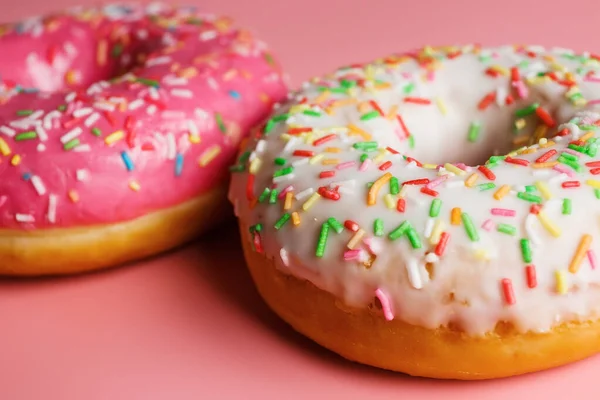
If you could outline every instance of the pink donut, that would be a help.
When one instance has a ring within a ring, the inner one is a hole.
[[[193,7],[111,5],[93,9],[79,8],[0,27],[0,191],[0,273],[15,275],[61,274],[104,268],[157,253],[181,244],[211,226],[223,215],[224,196],[229,165],[245,133],[268,114],[273,104],[286,96],[286,87],[280,69],[264,44],[245,31],[233,27],[230,20],[199,12]]]

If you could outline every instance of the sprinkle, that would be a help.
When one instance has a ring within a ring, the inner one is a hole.
[[[206,166],[218,156],[221,152],[221,147],[217,144],[215,144],[204,151],[200,156],[198,160],[198,163],[200,167],[204,167]]]
[[[16,141],[31,140],[37,138],[37,133],[34,131],[27,131],[29,132],[25,132],[17,134],[14,138]]]
[[[35,219],[33,215],[27,214],[22,214],[18,213],[16,214],[15,215],[15,219],[17,222],[26,223],[30,223],[35,222]]]
[[[292,215],[292,221],[294,226],[296,226],[300,225],[300,217],[298,213],[299,212],[293,212]]]
[[[394,314],[391,307],[391,304],[388,298],[383,291],[379,288],[375,291],[375,294],[377,298],[381,304],[383,313],[386,320],[390,321],[394,319]]]
[[[453,225],[460,225],[462,211],[460,208],[454,207],[456,208],[452,208],[451,213],[451,218],[450,218],[452,226]]]
[[[478,174],[474,173],[473,172],[465,181],[465,186],[471,188],[469,187],[473,187],[479,176]]]
[[[376,199],[380,189],[384,185],[392,178],[392,173],[386,173],[376,180],[369,190],[367,200],[367,204],[370,206],[376,204]]]
[[[511,209],[493,208],[491,209],[491,213],[492,215],[508,217],[513,217],[516,215],[516,211]]]
[[[10,148],[4,139],[0,137],[0,154],[4,155],[2,156],[7,156],[11,154],[11,150]]]
[[[551,149],[535,160],[536,163],[544,163],[550,159],[552,157],[557,154],[557,151],[555,149]]]
[[[531,249],[530,242],[528,239],[522,238],[520,241],[520,245],[523,261],[526,263],[531,263],[532,261],[532,253]]]
[[[396,228],[389,233],[388,236],[390,240],[395,240],[401,237],[407,230],[412,229],[413,229],[409,221],[404,221]]]
[[[502,282],[502,288],[505,301],[508,305],[512,305],[516,303],[516,299],[514,293],[512,283],[510,279],[502,279],[501,284]]]
[[[414,228],[410,227],[406,232],[408,238],[410,242],[413,249],[419,249],[423,246],[417,232]]]
[[[404,198],[399,198],[397,202],[396,208],[398,212],[402,213],[405,211],[406,203]]]
[[[334,229],[335,232],[339,234],[343,231],[344,227],[338,220],[333,217],[330,217],[327,221],[327,222],[332,229]]]
[[[479,240],[479,236],[477,232],[476,228],[472,221],[470,217],[467,213],[463,212],[461,216],[462,221],[468,236],[471,241],[476,242]]]
[[[118,130],[105,137],[104,141],[106,145],[111,145],[124,138],[125,137],[124,132],[125,131],[120,130]]]
[[[220,113],[215,113],[214,115],[215,121],[217,124],[218,128],[221,133],[227,133],[227,129],[224,122],[222,117]]]
[[[329,141],[333,140],[338,136],[335,134],[330,134],[316,140],[312,143],[314,147],[315,146],[318,146]]]
[[[589,249],[590,245],[592,241],[592,236],[588,234],[584,234],[581,238],[574,255],[569,265],[569,272],[573,273],[573,274],[577,273],[586,254]]]
[[[436,218],[439,214],[441,209],[442,203],[441,199],[436,198],[432,200],[432,201],[429,212],[429,216],[432,218]]]
[[[553,196],[545,182],[540,181],[536,181],[534,184],[535,186],[546,200],[550,200]]]
[[[568,290],[565,272],[557,270],[555,273],[556,285],[556,289],[557,293],[562,294],[566,294]]]
[[[492,180],[492,181],[496,179],[496,177],[494,173],[488,168],[486,166],[480,165],[478,168],[478,169],[487,179]]]
[[[320,194],[315,192],[311,196],[302,206],[302,208],[305,212],[306,211],[311,208],[314,204],[321,196]]]
[[[34,188],[39,196],[43,196],[46,192],[46,189],[40,177],[34,174],[31,178],[31,182]]]
[[[121,154],[122,159],[128,171],[132,171],[134,170],[134,166],[133,162],[127,152],[123,151]]]
[[[572,203],[570,199],[566,198],[564,200],[563,198],[562,209],[562,214],[565,215],[570,215],[572,211]]]
[[[478,105],[478,109],[482,111],[483,111],[489,107],[493,102],[495,100],[496,94],[495,92],[491,92],[485,96],[481,99]]]
[[[359,229],[352,237],[349,242],[348,241],[347,247],[352,250],[361,241],[366,232],[362,229]]]
[[[353,232],[355,232],[359,230],[359,225],[355,222],[351,220],[346,220],[344,223],[344,227],[349,230]]]
[[[530,193],[524,192],[517,192],[517,197],[521,199],[529,202],[538,203],[542,203],[542,199],[540,196],[534,195]]]
[[[448,232],[442,232],[440,236],[439,240],[435,248],[434,252],[437,256],[441,257],[443,255],[447,245],[450,235]]]
[[[277,230],[281,229],[289,220],[291,216],[290,215],[289,213],[284,213],[281,218],[275,223],[274,228]]]
[[[445,164],[444,165],[444,169],[456,175],[461,176],[465,174],[466,172],[452,164],[448,163],[447,163]]]
[[[540,119],[544,124],[550,128],[554,127],[555,123],[552,117],[547,111],[540,107],[535,108],[535,112]]]
[[[564,181],[566,182],[562,182],[561,186],[564,188],[575,188],[580,187],[580,182],[578,181]]]
[[[517,228],[515,226],[507,224],[502,223],[497,225],[497,231],[503,233],[514,236],[517,232]]]
[[[544,212],[540,211],[537,215],[538,218],[543,227],[554,237],[559,237],[561,234],[561,229],[553,222],[546,216]]]
[[[288,210],[291,208],[292,204],[293,197],[293,193],[294,192],[290,191],[285,194],[285,199],[283,208],[284,210]]]
[[[480,123],[472,122],[469,128],[468,135],[468,140],[471,142],[476,142],[480,134],[481,127]]]
[[[494,227],[494,222],[490,219],[486,219],[481,226],[483,229],[487,231],[491,231]]]
[[[383,220],[380,218],[376,218],[374,222],[374,235],[380,237],[384,235],[384,231]]]
[[[410,284],[416,289],[421,289],[423,286],[422,278],[419,272],[418,264],[414,258],[410,258],[406,265]]]
[[[591,269],[596,269],[597,261],[597,259],[595,253],[592,249],[591,249],[587,251],[587,255],[589,263],[590,263]]]

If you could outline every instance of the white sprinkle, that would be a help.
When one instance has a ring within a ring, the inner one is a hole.
[[[153,104],[151,104],[146,110],[148,115],[152,115],[156,113],[157,109],[157,107]]]
[[[99,120],[101,114],[95,113],[93,114],[92,114],[84,121],[84,125],[87,127],[91,127],[93,125]]]
[[[162,117],[166,119],[173,119],[178,120],[185,119],[186,114],[182,111],[178,111],[166,110],[161,113]]]
[[[288,267],[289,265],[289,259],[287,250],[285,248],[281,248],[280,252],[280,256],[284,266]]]
[[[72,102],[76,99],[77,95],[75,92],[69,92],[65,97],[65,102],[70,103]]]
[[[16,133],[16,132],[14,129],[10,128],[7,126],[0,126],[0,132],[9,137],[14,137]]]
[[[81,108],[73,112],[73,117],[78,118],[80,118],[88,115],[92,113],[93,111],[93,109],[89,107],[84,107],[86,108]]]
[[[213,78],[209,77],[208,79],[207,77],[207,82],[210,87],[214,90],[219,90],[219,85],[217,81]]]
[[[497,88],[496,95],[496,101],[497,105],[501,107],[505,105],[505,103],[507,95],[507,90],[505,87],[501,86],[502,87]]]
[[[33,113],[25,118],[23,119],[28,120],[30,120],[31,121],[39,119],[44,113],[44,111],[42,110],[38,110]]]
[[[410,258],[406,264],[406,267],[410,284],[416,289],[421,289],[423,286],[423,284],[417,261],[415,258]]]
[[[447,180],[445,185],[447,188],[451,188],[464,187],[464,181],[460,180]]]
[[[139,108],[144,104],[144,100],[142,99],[136,99],[129,103],[128,108],[130,110],[135,110]]]
[[[426,225],[424,231],[424,235],[426,238],[430,238],[431,235],[433,230],[434,224],[434,220],[433,218],[429,218],[426,223]]]
[[[116,107],[114,104],[106,102],[96,102],[95,104],[94,102],[94,107],[97,109],[110,112],[114,112],[116,108]]]
[[[56,211],[58,199],[58,196],[54,194],[50,194],[49,197],[47,216],[48,221],[51,223],[55,223],[56,221]]]
[[[67,143],[76,138],[83,132],[81,128],[79,127],[75,127],[75,128],[63,135],[60,139],[60,140],[63,144]]]
[[[188,119],[186,122],[189,132],[196,137],[199,133],[197,126],[194,121]]]
[[[79,169],[77,170],[76,171],[76,179],[79,181],[84,181],[88,179],[89,175],[89,171],[85,169]]]
[[[183,86],[188,84],[189,80],[185,78],[181,77],[175,77],[171,75],[170,76],[166,76],[163,80],[164,84],[171,86]]]
[[[435,263],[439,261],[439,258],[435,253],[431,252],[425,256],[425,261],[428,263]]]
[[[298,140],[296,137],[293,137],[289,139],[283,149],[283,154],[288,153],[292,151],[296,144],[297,144]]]
[[[539,236],[535,231],[533,227],[534,222],[536,219],[533,213],[532,215],[531,213],[527,215],[525,222],[525,229],[528,237],[529,237],[533,244],[537,245],[541,244],[541,240]]]
[[[548,182],[551,184],[560,182],[565,180],[569,177],[564,173],[560,173],[559,175],[554,176],[551,178],[550,178]],[[550,172],[549,170],[548,172]]]
[[[52,129],[53,125],[53,120],[61,117],[61,112],[57,110],[53,110],[55,111],[52,111],[47,114],[46,115],[43,120],[43,127],[46,129]]]
[[[166,137],[167,141],[167,159],[170,160],[174,160],[176,156],[176,142],[173,133],[167,133]]]
[[[301,200],[313,194],[314,193],[314,189],[312,188],[308,188],[304,190],[295,194],[295,198],[298,200]]]
[[[19,222],[27,223],[28,222],[34,222],[35,220],[34,216],[30,214],[23,214],[17,213],[15,216],[16,221]]]
[[[289,173],[291,174],[288,174],[276,177],[273,178],[273,183],[278,183],[290,180],[292,180],[296,177],[295,176],[293,173]]]
[[[77,50],[75,46],[71,43],[70,42],[66,42],[63,46],[64,50],[66,51],[68,55],[72,56],[77,55]]]
[[[46,192],[46,188],[43,182],[39,176],[35,175],[34,175],[32,176],[31,176],[30,180],[34,188],[39,196],[43,196]]]
[[[149,87],[148,90],[149,97],[155,100],[159,100],[160,98],[160,94],[156,88],[154,87]]]
[[[44,152],[46,150],[46,146],[42,143],[39,143],[36,148],[37,151],[40,152]]]
[[[77,146],[71,151],[80,152],[87,152],[91,151],[91,148],[89,144],[85,144]]]
[[[261,139],[257,142],[255,151],[258,153],[260,153],[264,152],[267,146],[266,143],[266,141]]]
[[[168,56],[164,56],[160,57],[152,58],[148,60],[147,59],[146,66],[149,67],[167,64],[171,62],[172,58]]]
[[[172,89],[170,92],[172,96],[183,98],[191,98],[193,97],[193,93],[191,90],[185,89]]]
[[[351,194],[355,193],[355,192],[354,188],[351,188],[346,186],[342,186],[338,188],[338,192],[342,193],[343,194]]]
[[[302,158],[297,160],[296,160],[291,163],[292,166],[297,167],[303,165],[308,164],[309,160],[308,158]]]
[[[217,32],[213,30],[214,31],[207,31],[200,33],[199,38],[202,41],[208,41],[217,37]]]

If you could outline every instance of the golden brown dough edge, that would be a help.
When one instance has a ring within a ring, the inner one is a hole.
[[[543,370],[583,359],[600,351],[600,321],[576,322],[566,323],[554,328],[548,333],[519,333],[506,323],[499,323],[494,331],[478,338],[450,328],[428,329],[408,324],[398,320],[386,321],[377,308],[356,309],[345,306],[331,294],[318,288],[311,283],[280,272],[272,260],[254,251],[248,235],[248,227],[240,223],[240,231],[247,265],[260,294],[273,311],[300,333],[349,360],[389,370],[401,372],[415,376],[448,379],[475,380],[505,377]]]
[[[179,205],[148,214],[130,221],[112,224],[83,227],[23,231],[13,230],[0,230],[0,275],[20,276],[61,275],[79,273],[111,267],[157,254],[183,244],[209,229],[229,215],[230,207],[225,198],[227,185],[222,185]]]

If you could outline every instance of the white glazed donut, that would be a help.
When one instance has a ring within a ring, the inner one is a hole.
[[[269,305],[296,329],[350,360],[416,375],[442,378],[479,379],[514,375],[552,367],[586,357],[600,350],[600,269],[595,258],[599,249],[600,157],[597,153],[600,94],[599,56],[567,50],[511,46],[496,48],[464,47],[424,48],[361,65],[352,65],[308,83],[269,119],[243,150],[229,192],[239,218],[246,259],[259,290]]]

